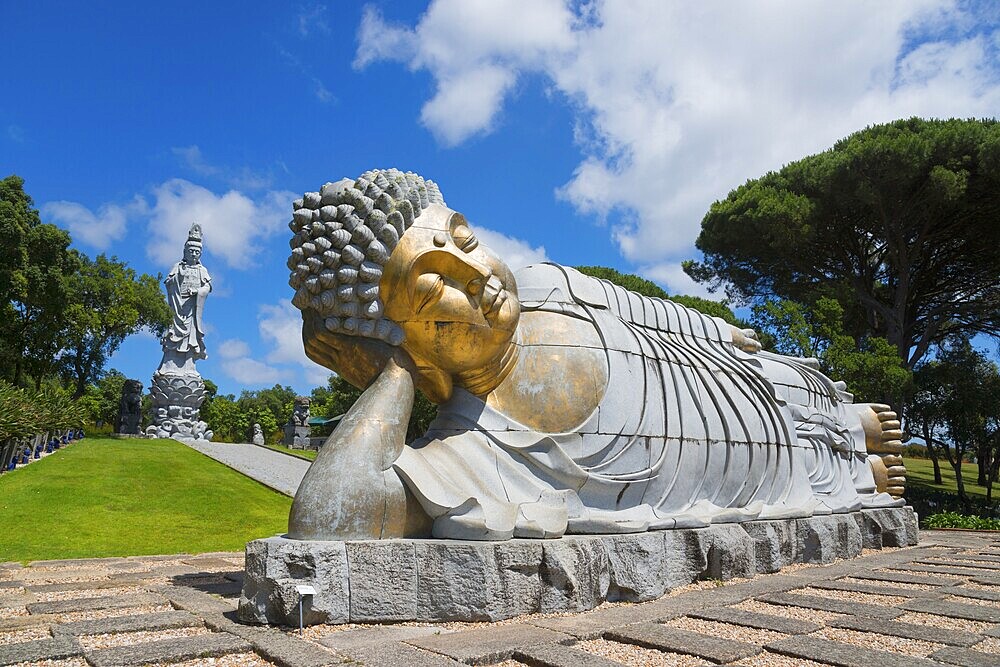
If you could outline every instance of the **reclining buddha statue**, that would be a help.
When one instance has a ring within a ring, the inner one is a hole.
[[[854,404],[845,387],[820,373],[816,362],[763,352],[753,333],[667,300],[642,296],[567,267],[547,263],[526,267],[514,276],[502,260],[480,242],[464,217],[446,206],[437,185],[414,174],[392,169],[369,171],[357,179],[329,183],[294,203],[290,283],[303,318],[303,338],[307,355],[365,391],[322,448],[298,490],[290,515],[289,538],[331,540],[424,537],[487,540],[554,538],[569,533],[614,534],[764,519],[791,518],[901,505],[904,478],[896,416],[884,405]],[[417,388],[440,407],[424,437],[406,443],[406,431]]]

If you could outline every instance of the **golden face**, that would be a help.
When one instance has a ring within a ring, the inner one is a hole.
[[[520,314],[515,281],[509,268],[492,252],[479,243],[463,216],[439,205],[431,205],[402,236],[384,269],[379,291],[387,316],[401,326],[406,336],[403,346],[419,367],[428,366],[450,376],[484,369],[504,355],[515,333]]]

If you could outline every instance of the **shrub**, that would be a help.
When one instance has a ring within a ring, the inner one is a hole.
[[[966,515],[951,511],[942,512],[925,517],[922,522],[923,528],[955,528],[971,530],[1000,530],[1000,519],[994,518],[985,518],[973,515]]]

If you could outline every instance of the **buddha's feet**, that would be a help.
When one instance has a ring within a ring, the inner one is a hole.
[[[903,447],[901,425],[897,415],[887,404],[860,404],[862,423],[865,429],[867,450],[869,454],[868,461],[875,479],[877,491],[887,493],[896,498],[902,497],[905,491],[906,470],[903,464],[902,451]]]

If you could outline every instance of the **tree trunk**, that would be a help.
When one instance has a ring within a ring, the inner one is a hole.
[[[941,472],[940,463],[936,453],[929,449],[928,450],[933,465],[934,483],[936,485],[942,485],[943,481]]]
[[[985,487],[987,484],[987,480],[991,464],[991,454],[990,447],[985,443],[980,443],[977,448],[977,466],[978,470],[977,479],[977,484]]]
[[[962,465],[963,463],[961,455],[958,455],[956,461],[951,464],[955,473],[957,490],[959,498],[963,505],[968,509],[969,505],[969,501],[965,490],[963,476]]]

